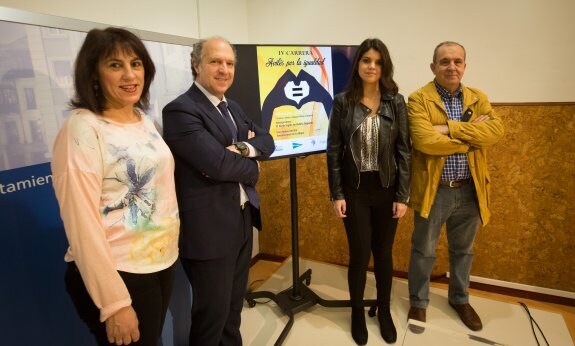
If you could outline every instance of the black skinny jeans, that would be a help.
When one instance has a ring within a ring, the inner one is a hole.
[[[363,307],[363,303],[366,280],[366,274],[371,253],[373,253],[374,261],[374,269],[377,292],[377,303],[379,307],[389,308],[392,282],[393,267],[392,250],[398,219],[393,218],[393,204],[395,197],[395,188],[382,188],[378,172],[363,172],[360,176],[360,185],[358,190],[352,189],[348,187],[344,189],[347,211],[347,217],[343,219],[348,240],[349,254],[348,282],[352,307]]]

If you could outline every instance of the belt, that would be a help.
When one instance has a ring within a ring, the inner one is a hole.
[[[467,178],[469,179],[457,180],[449,180],[451,181],[440,180],[439,184],[444,186],[448,186],[450,188],[459,188],[466,185],[470,184],[472,182],[471,178]]]

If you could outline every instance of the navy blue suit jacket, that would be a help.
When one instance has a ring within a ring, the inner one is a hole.
[[[255,186],[259,176],[258,166],[254,158],[246,158],[225,148],[232,144],[232,134],[218,110],[194,83],[189,90],[165,106],[162,112],[164,138],[175,158],[175,180],[181,223],[180,246],[180,257],[192,259],[210,259],[224,256],[232,247],[243,242],[243,234],[237,230],[240,223],[240,191],[238,183]],[[228,107],[237,125],[239,141],[248,142],[261,153],[257,160],[267,159],[274,151],[274,142],[270,134],[255,124],[247,117],[236,102],[228,99]],[[254,138],[247,139],[249,128],[257,134]]]

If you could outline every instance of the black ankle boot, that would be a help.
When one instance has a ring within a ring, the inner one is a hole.
[[[390,312],[389,308],[384,308],[378,307],[378,319],[380,326],[380,331],[383,338],[388,344],[395,343],[397,338],[397,333]]]
[[[351,322],[351,328],[352,336],[357,345],[367,345],[368,335],[367,329],[366,327],[365,312],[364,308],[356,308],[352,307]]]

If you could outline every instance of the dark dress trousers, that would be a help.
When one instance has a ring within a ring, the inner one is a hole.
[[[193,296],[192,309],[192,325],[190,333],[190,345],[241,345],[241,337],[239,333],[240,315],[246,289],[252,245],[252,219],[259,219],[259,209],[240,206],[240,183],[246,186],[255,186],[259,176],[259,170],[256,160],[268,159],[274,149],[273,139],[269,133],[253,123],[244,113],[236,102],[228,99],[228,107],[238,128],[238,140],[248,143],[258,150],[260,157],[248,159],[225,148],[232,144],[233,135],[218,110],[195,84],[188,90],[163,108],[163,128],[164,138],[175,158],[175,180],[181,223],[180,246],[180,258],[192,287]],[[249,128],[256,133],[255,138],[247,139]]]

